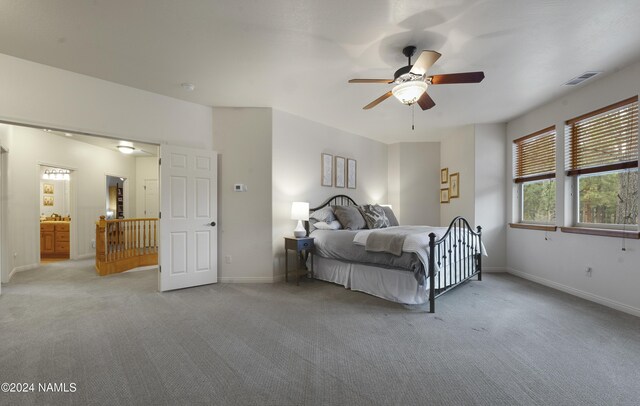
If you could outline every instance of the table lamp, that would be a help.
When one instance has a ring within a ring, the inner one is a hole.
[[[309,203],[305,202],[293,202],[291,209],[291,219],[298,220],[297,226],[294,231],[294,237],[301,238],[306,236],[306,229],[303,227],[302,222],[304,219],[305,221],[309,220]]]

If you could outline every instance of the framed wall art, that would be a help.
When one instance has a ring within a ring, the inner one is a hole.
[[[450,175],[449,183],[449,187],[450,191],[449,196],[451,198],[458,198],[459,196],[459,172]]]
[[[333,157],[331,154],[321,153],[321,186],[325,186],[330,187],[333,185]]]
[[[44,185],[43,183],[43,193],[46,194],[54,194],[54,185],[45,183]]]
[[[347,159],[347,188],[354,189],[356,189],[357,181],[357,163],[355,159]]]
[[[43,199],[43,205],[46,206],[53,206],[54,204],[54,197],[52,196],[44,196]]]
[[[450,199],[449,194],[449,188],[443,188],[441,189],[440,190],[440,203],[449,203]]]
[[[448,181],[448,168],[445,168],[441,169],[441,184],[446,184]]]
[[[346,165],[346,161],[344,157],[335,156],[335,187],[340,188],[345,188]]]

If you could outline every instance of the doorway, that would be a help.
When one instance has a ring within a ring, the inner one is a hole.
[[[71,258],[72,236],[72,214],[74,206],[71,192],[72,180],[75,176],[72,169],[42,164],[39,167],[39,191],[37,195],[39,199],[39,210],[40,264],[67,260]]]
[[[106,220],[119,219],[125,219],[125,184],[128,178],[116,176],[106,175],[107,199]]]
[[[9,253],[6,234],[7,204],[7,150],[0,145],[0,282],[4,283],[8,281],[9,262],[8,263]]]

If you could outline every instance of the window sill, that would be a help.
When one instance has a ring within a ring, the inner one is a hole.
[[[518,223],[509,223],[510,228],[528,229],[542,231],[556,231],[558,226],[548,225],[536,224]]]
[[[599,236],[612,237],[634,239],[640,239],[640,232],[636,231],[627,231],[611,229],[603,229],[580,227],[561,227],[561,231],[568,233],[581,234]]]

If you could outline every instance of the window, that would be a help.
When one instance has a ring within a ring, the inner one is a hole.
[[[566,122],[567,142],[566,166],[568,175],[575,177],[575,191],[576,225],[581,226],[624,228],[630,226],[637,227],[638,221],[638,98],[634,97],[576,118]]]
[[[514,140],[514,182],[519,185],[520,207],[520,222],[527,223],[555,224],[556,216],[555,206],[556,202],[555,164],[556,160],[556,136],[555,127],[550,127],[518,139]]]

